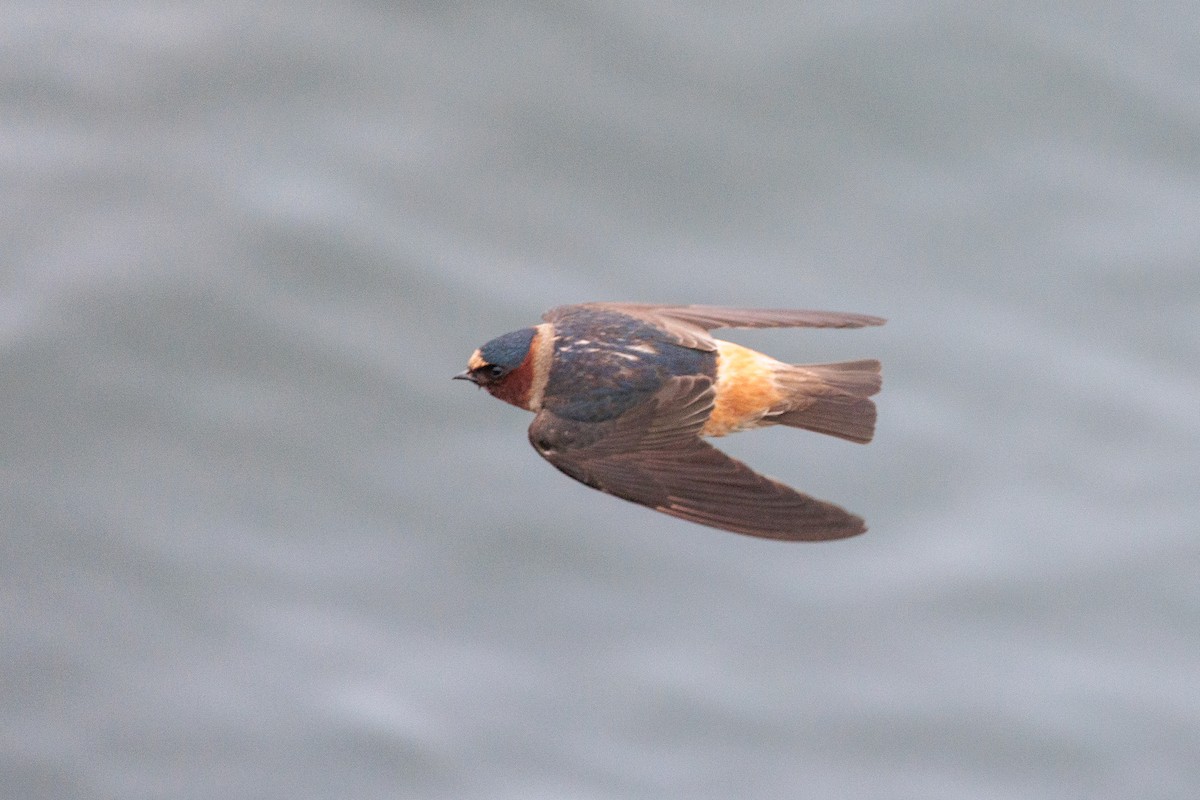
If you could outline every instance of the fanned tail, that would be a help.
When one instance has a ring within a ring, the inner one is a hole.
[[[796,427],[834,436],[858,443],[867,443],[872,439],[876,421],[876,406],[870,398],[881,389],[880,361],[872,359],[847,362],[811,365],[790,365],[776,374],[776,385],[789,394],[776,411],[772,411],[763,421]]]

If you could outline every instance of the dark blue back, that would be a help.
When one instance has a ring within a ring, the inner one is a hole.
[[[635,318],[615,312],[582,309],[566,318],[555,320],[556,343],[553,364],[542,405],[560,416],[582,421],[602,421],[614,418],[652,395],[670,377],[682,375],[706,375],[716,378],[716,355],[712,353],[679,346],[662,330]],[[650,352],[634,349],[635,345],[655,351]]]

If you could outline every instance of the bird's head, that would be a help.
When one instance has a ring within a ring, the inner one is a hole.
[[[523,408],[530,408],[529,391],[533,381],[534,364],[531,355],[533,342],[538,334],[537,329],[530,327],[508,333],[487,342],[473,353],[468,361],[467,370],[453,377],[457,379],[468,380],[500,399]]]

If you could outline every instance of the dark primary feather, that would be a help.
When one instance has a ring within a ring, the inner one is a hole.
[[[655,395],[616,418],[601,422],[582,422],[561,417],[546,408],[539,412],[528,432],[535,449],[562,472],[590,486],[677,517],[739,533],[768,538],[792,540],[818,540],[842,538],[865,531],[863,520],[833,505],[811,498],[760,474],[699,439],[699,433],[713,405],[712,380],[705,376],[671,378]]]
[[[607,303],[601,302],[561,306],[550,309],[543,316],[544,320],[556,324],[575,315],[592,311],[618,312],[654,325],[673,335],[678,344],[703,350],[714,350],[715,346],[707,331],[719,328],[763,328],[786,327],[849,328],[884,324],[885,319],[867,315],[809,310],[781,309],[757,309],[701,305],[668,305],[633,303]]]

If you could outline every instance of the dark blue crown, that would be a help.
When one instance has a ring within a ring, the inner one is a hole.
[[[507,333],[490,341],[480,347],[480,354],[487,363],[513,369],[520,365],[526,357],[536,332],[534,328],[530,327]]]

